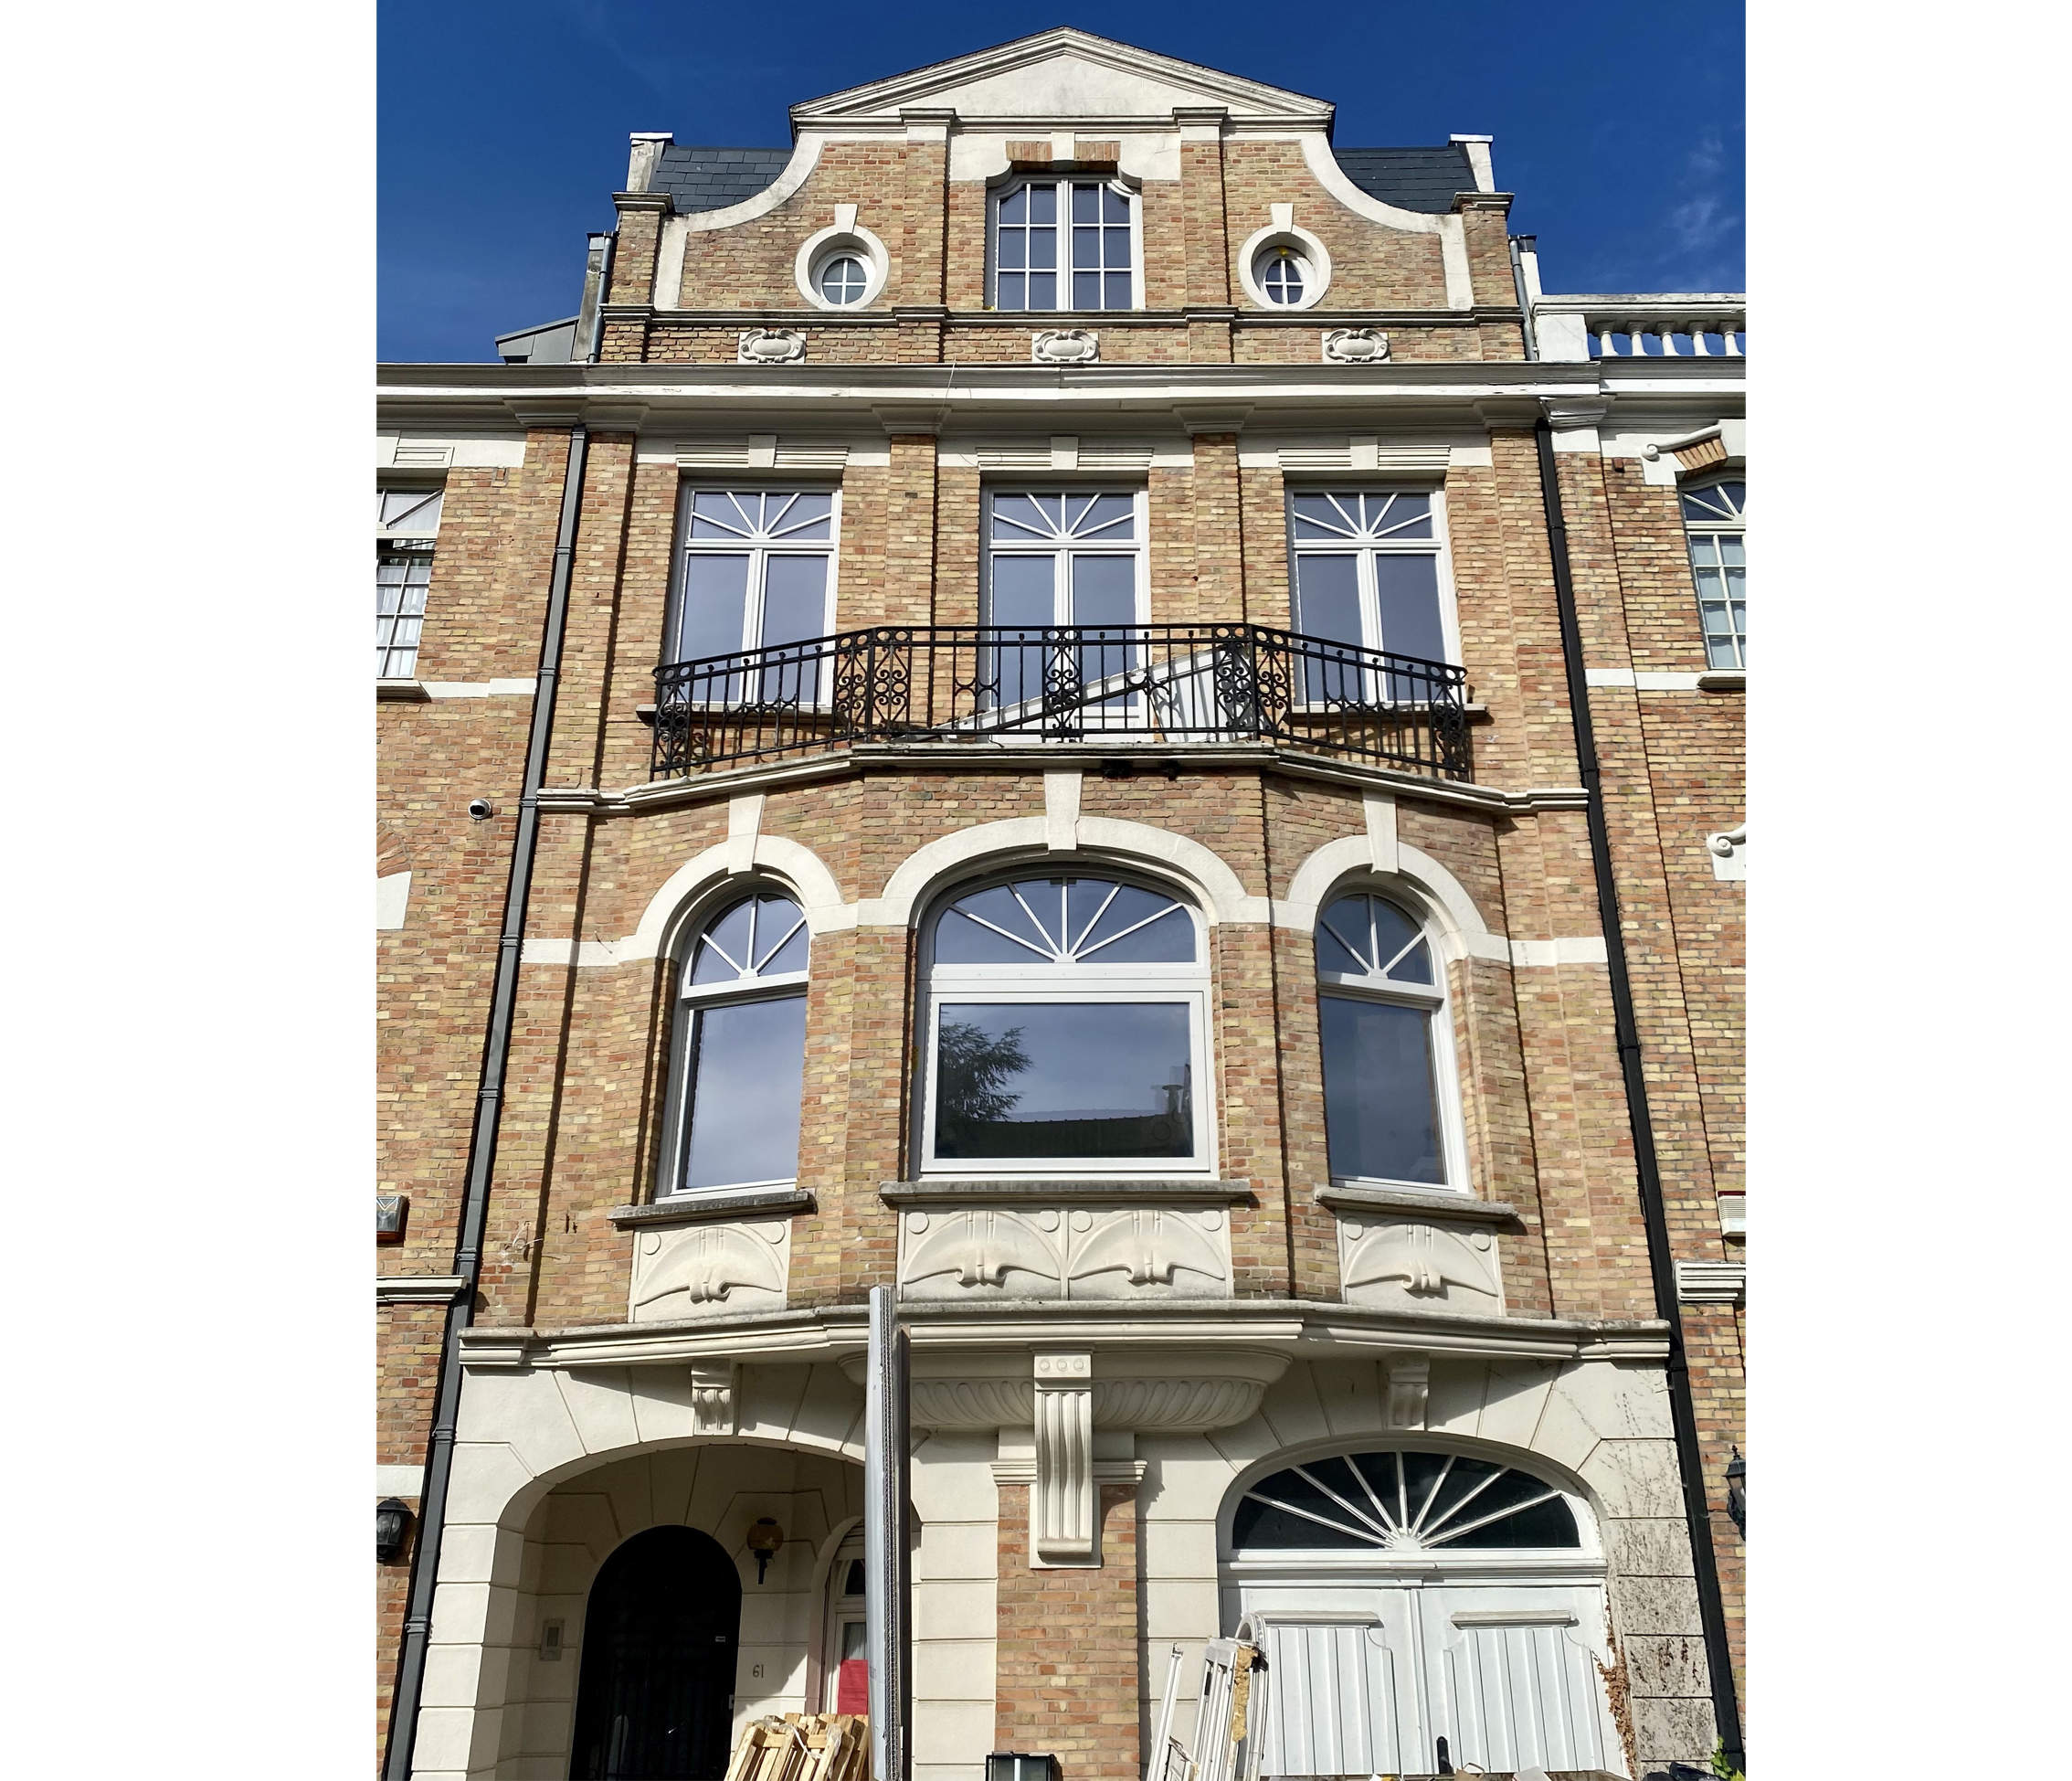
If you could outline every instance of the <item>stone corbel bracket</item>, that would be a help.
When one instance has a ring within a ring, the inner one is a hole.
[[[998,1482],[1030,1484],[1031,1564],[1038,1568],[1100,1565],[1098,1489],[1103,1483],[1140,1483],[1145,1467],[1136,1459],[1094,1456],[1096,1429],[1146,1433],[1200,1433],[1242,1423],[1254,1413],[1267,1387],[1286,1370],[1289,1355],[1264,1350],[1131,1349],[1110,1353],[1084,1349],[1038,1349],[1031,1352],[924,1351],[914,1355],[909,1412],[915,1426],[937,1429],[997,1429],[1005,1436],[1033,1430],[1033,1462],[1002,1459],[994,1468]]]
[[[724,1360],[696,1360],[690,1363],[692,1396],[695,1432],[701,1436],[733,1436],[737,1433],[738,1401],[736,1363]]]

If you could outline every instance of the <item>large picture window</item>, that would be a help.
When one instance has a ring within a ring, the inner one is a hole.
[[[1005,311],[1124,311],[1135,307],[1135,196],[1119,185],[1098,180],[1036,180],[1010,186],[993,198],[993,307]]]
[[[809,937],[800,906],[780,892],[760,891],[726,906],[703,927],[682,971],[674,1043],[665,1193],[692,1193],[726,1188],[786,1185],[796,1179],[799,1139]]]
[[[933,928],[923,1166],[964,1173],[1094,1170],[1146,1173],[1201,1171],[1210,1164],[1207,1112],[1195,1085],[1205,1078],[1204,990],[1200,931],[1195,913],[1166,893],[1104,877],[1027,877],[967,893],[943,909]]]
[[[1339,897],[1325,909],[1315,933],[1327,1133],[1330,1174],[1337,1180],[1438,1188],[1457,1184],[1449,1165],[1452,1086],[1443,971],[1422,925],[1393,903],[1374,894],[1358,893]]]
[[[1289,539],[1294,576],[1294,630],[1302,635],[1344,645],[1443,663],[1455,661],[1443,571],[1442,497],[1430,491],[1348,490],[1295,490],[1288,494]],[[1426,682],[1411,676],[1403,688],[1383,686],[1372,665],[1351,654],[1307,659],[1306,693],[1310,700],[1370,702],[1382,697],[1417,696]]]
[[[1745,562],[1745,482],[1730,481],[1683,491],[1681,501],[1709,670],[1738,670],[1746,668]]]

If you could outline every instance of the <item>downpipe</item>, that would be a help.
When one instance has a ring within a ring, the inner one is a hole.
[[[1746,1767],[1723,1602],[1710,1528],[1700,1449],[1656,1148],[1642,1064],[1642,1052],[1624,947],[1565,524],[1549,422],[1542,416],[1534,429],[1579,766],[1587,798],[1587,818],[1601,924],[1605,939],[1617,1045],[1630,1121],[1657,1317],[1668,1326],[1667,1386],[1717,1723],[1728,1759],[1737,1767]]]
[[[466,1188],[454,1272],[463,1282],[447,1313],[404,1630],[383,1772],[384,1781],[408,1781],[428,1648],[428,1637],[452,1463],[461,1379],[459,1335],[471,1325],[480,1277],[491,1186],[493,1180],[523,935],[538,837],[539,800],[552,737],[560,663],[566,631],[574,550],[587,465],[588,429],[579,423],[572,431],[552,570],[545,623],[472,1133]]]

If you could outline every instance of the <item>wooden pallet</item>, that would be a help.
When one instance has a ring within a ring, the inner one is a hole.
[[[759,1718],[749,1723],[735,1747],[725,1781],[869,1781],[870,1757],[867,1722],[863,1716],[851,1714],[804,1714],[793,1712]]]

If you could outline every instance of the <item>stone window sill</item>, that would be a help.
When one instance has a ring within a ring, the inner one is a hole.
[[[1067,1203],[1145,1203],[1205,1206],[1251,1203],[1253,1194],[1248,1183],[1198,1178],[1189,1179],[1053,1177],[988,1180],[941,1180],[881,1182],[881,1196],[888,1204],[953,1206],[1003,1204],[1051,1206]]]
[[[661,1201],[650,1204],[620,1206],[608,1214],[610,1222],[619,1229],[644,1228],[748,1217],[788,1216],[817,1210],[816,1197],[809,1191],[790,1188],[750,1190]]]
[[[425,702],[431,696],[422,682],[413,679],[377,679],[375,684],[377,702],[395,701]]]
[[[1331,1211],[1371,1215],[1378,1213],[1404,1214],[1457,1222],[1501,1224],[1519,1223],[1517,1208],[1509,1203],[1485,1202],[1450,1193],[1348,1184],[1334,1184],[1316,1190],[1315,1200]]]
[[[1745,692],[1746,670],[1728,671],[1709,671],[1700,674],[1697,683],[1699,690],[1710,692]]]

